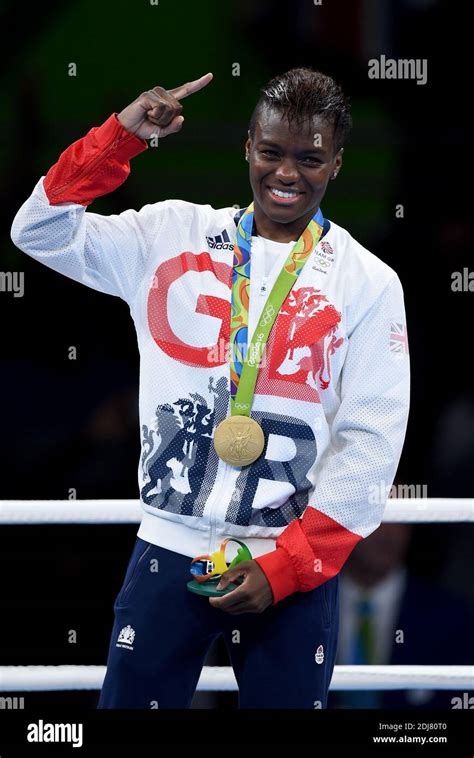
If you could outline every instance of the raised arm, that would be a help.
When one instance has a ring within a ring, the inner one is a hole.
[[[183,122],[181,99],[207,86],[213,77],[210,73],[199,79],[170,90],[156,87],[143,93],[119,113],[113,113],[100,127],[93,127],[86,135],[69,146],[60,156],[58,160],[38,182],[15,216],[11,230],[11,237],[15,245],[27,254],[60,273],[99,291],[118,296],[130,303],[142,277],[151,241],[166,209],[166,201],[146,205],[139,211],[129,209],[120,214],[107,216],[86,212],[86,208],[97,198],[114,190],[124,182],[130,173],[130,159],[149,148],[145,140],[155,133],[161,138],[180,130]]]

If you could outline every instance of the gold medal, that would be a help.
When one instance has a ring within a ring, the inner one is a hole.
[[[227,463],[236,466],[244,466],[254,462],[263,452],[265,441],[264,433],[260,425],[253,419],[247,416],[239,415],[233,415],[226,418],[216,426],[214,437],[214,447],[219,457]]]

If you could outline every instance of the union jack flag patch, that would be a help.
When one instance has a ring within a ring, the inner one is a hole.
[[[399,355],[408,354],[408,343],[406,325],[401,323],[391,322],[390,337],[390,350],[391,352]]]

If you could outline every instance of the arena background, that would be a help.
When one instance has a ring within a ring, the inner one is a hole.
[[[106,215],[171,197],[218,206],[247,205],[251,199],[243,148],[249,116],[261,87],[271,76],[298,65],[309,65],[337,78],[352,99],[354,127],[339,180],[330,186],[322,207],[326,216],[349,230],[361,243],[396,270],[404,287],[412,370],[412,412],[396,482],[424,489],[429,497],[471,497],[474,490],[474,403],[471,361],[473,292],[452,290],[452,274],[472,267],[473,220],[468,192],[471,150],[466,62],[470,31],[460,14],[461,4],[431,0],[323,0],[319,7],[310,0],[203,2],[160,0],[158,4],[122,0],[72,1],[25,4],[4,1],[0,5],[2,40],[0,173],[2,190],[1,272],[24,272],[24,297],[0,290],[2,411],[0,499],[62,499],[74,488],[78,498],[136,498],[139,433],[137,410],[138,354],[133,323],[124,302],[68,280],[22,254],[10,240],[11,220],[38,180],[70,144],[154,85],[170,88],[212,71],[215,79],[203,92],[184,101],[184,130],[133,159],[130,178],[115,192],[94,202],[91,210]],[[123,578],[138,527],[134,526],[4,526],[0,529],[1,581],[0,664],[105,664],[113,615],[112,605]],[[414,526],[404,560],[411,574],[424,582],[432,598],[442,597],[457,619],[445,612],[414,620],[427,634],[434,659],[406,661],[416,663],[471,663],[466,653],[474,605],[472,525]],[[368,60],[380,57],[427,59],[428,81],[423,86],[412,80],[375,80],[368,77]],[[67,703],[95,708],[98,692],[25,693],[27,705]],[[235,708],[237,694],[195,694],[194,707]],[[225,649],[217,645],[208,662],[228,665]],[[408,707],[426,708],[434,701],[421,699]],[[444,692],[440,706],[450,708],[451,693]],[[77,360],[68,360],[68,347],[77,347]],[[77,644],[68,643],[69,630],[77,630]],[[77,63],[77,76],[68,76],[69,63]],[[400,203],[405,217],[395,216]]]

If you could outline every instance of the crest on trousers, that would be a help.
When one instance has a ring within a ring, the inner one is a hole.
[[[118,637],[116,645],[118,647],[124,647],[130,649],[134,649],[132,647],[135,637],[135,630],[130,626],[132,625],[128,625],[121,629]]]

